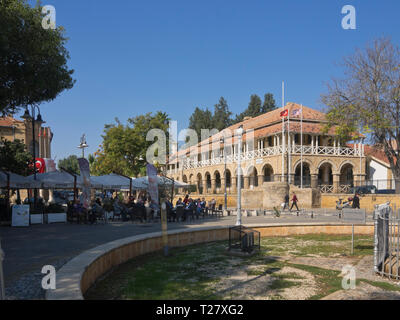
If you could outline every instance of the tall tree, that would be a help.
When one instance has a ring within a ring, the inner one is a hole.
[[[146,137],[149,130],[154,129],[159,129],[163,131],[168,141],[168,124],[170,120],[167,114],[159,111],[155,114],[149,113],[128,119],[128,125],[123,125],[117,118],[115,124],[106,124],[104,130],[103,141],[99,149],[94,153],[95,159],[92,164],[93,174],[109,174],[113,172],[120,174],[131,176],[136,176],[139,174],[145,174],[146,154],[147,149],[155,142],[146,141]],[[168,145],[166,145],[167,150],[168,150]]]
[[[213,129],[213,116],[210,110],[207,107],[205,110],[199,109],[201,108],[196,107],[195,111],[194,111],[189,120],[189,128],[195,130],[199,140],[201,136],[201,129]]]
[[[61,158],[58,162],[58,167],[59,169],[63,168],[71,172],[79,175],[80,174],[80,170],[79,166],[78,157],[75,155],[70,155],[69,157],[62,159]]]
[[[246,117],[253,117],[257,116],[261,114],[262,104],[261,98],[258,95],[255,94],[251,95],[249,104],[246,110],[238,115],[236,117],[235,122],[237,123],[242,121]]]
[[[328,85],[328,92],[322,95],[322,100],[328,107],[327,117],[329,121],[329,126],[338,125],[337,133],[344,140],[354,140],[354,132],[361,132],[368,136],[374,143],[383,148],[390,164],[393,176],[396,181],[396,192],[400,193],[400,48],[392,44],[390,40],[383,38],[375,41],[363,50],[358,50],[351,56],[344,59],[343,64],[345,77],[341,79],[334,79]]]
[[[21,140],[9,141],[1,137],[0,144],[0,170],[9,171],[21,175],[25,176],[33,174],[33,162],[32,155],[28,152],[27,152],[25,144]]]
[[[232,112],[229,111],[229,108],[226,100],[225,100],[222,96],[219,101],[214,107],[213,124],[213,128],[220,130],[220,131],[226,128],[232,124],[232,120],[231,119]]]
[[[249,104],[247,108],[241,113],[237,115],[236,116],[234,123],[238,123],[242,121],[246,117],[256,117],[267,112],[269,112],[275,109],[276,109],[275,101],[272,94],[268,93],[264,95],[264,101],[262,104],[261,98],[257,95],[255,94],[251,95]]]
[[[54,29],[44,29],[41,22],[45,16],[42,12],[42,8],[39,4],[34,8],[30,7],[26,0],[0,0],[0,113],[7,114],[15,113],[21,107],[37,104],[55,99],[62,91],[72,88],[75,82],[72,78],[73,70],[68,69],[67,64],[69,54],[65,47],[66,40],[63,27],[58,27]]]
[[[261,113],[266,113],[272,111],[276,109],[276,103],[272,93],[266,93],[264,96],[264,100],[263,105],[261,111]]]

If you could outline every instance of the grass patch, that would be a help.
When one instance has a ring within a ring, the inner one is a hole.
[[[171,248],[169,257],[164,257],[162,252],[153,253],[138,257],[120,266],[98,281],[85,295],[85,299],[134,299],[169,300],[204,299],[208,300],[219,299],[236,299],[237,293],[233,291],[216,294],[214,288],[227,275],[240,270],[250,277],[272,275],[272,281],[266,289],[277,290],[278,294],[271,292],[270,299],[283,299],[279,294],[279,290],[296,286],[302,286],[299,280],[306,279],[294,272],[276,274],[286,266],[306,271],[313,275],[318,287],[318,293],[310,299],[319,299],[336,291],[342,289],[341,284],[340,272],[306,265],[292,264],[276,257],[283,256],[306,256],[315,255],[323,257],[334,257],[350,255],[351,247],[351,236],[314,234],[298,236],[263,238],[261,242],[261,249],[257,254],[247,257],[234,257],[226,254],[227,241],[216,242],[180,248]],[[373,255],[373,240],[371,236],[355,236],[355,256]],[[367,282],[372,285],[393,291],[400,291],[400,287],[378,282]]]
[[[400,292],[400,286],[384,282],[374,281],[364,279],[360,279],[360,281],[367,283],[371,285],[382,289],[386,291],[391,291]]]

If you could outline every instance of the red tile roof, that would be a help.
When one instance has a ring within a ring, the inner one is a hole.
[[[14,119],[13,117],[0,117],[0,126],[3,127],[12,127],[14,124],[19,123],[23,123],[22,121]]]
[[[388,166],[390,166],[389,160],[388,159],[385,153],[383,148],[379,146],[375,145],[371,146],[372,145],[365,145],[364,147],[365,155],[370,156],[379,160],[383,162]],[[394,145],[393,143],[394,148],[396,148],[396,143],[397,142],[393,141]],[[395,161],[396,164],[396,159],[394,159]]]
[[[293,116],[292,114],[294,110],[303,110],[303,133],[311,134],[312,133],[321,133],[325,124],[327,123],[326,116],[323,112],[310,108],[306,106],[302,106],[296,103],[288,102],[284,108],[279,108],[269,112],[233,125],[207,139],[203,140],[195,146],[193,146],[184,150],[179,150],[177,154],[179,156],[183,155],[202,146],[212,143],[219,143],[220,138],[224,136],[224,131],[228,131],[226,142],[225,140],[226,145],[232,145],[232,138],[229,139],[242,124],[244,131],[253,129],[253,138],[258,138],[267,136],[282,132],[282,118],[280,115],[282,111],[288,109],[290,117],[290,131],[294,133],[301,133],[301,115]],[[334,135],[336,128],[331,126],[327,134]],[[248,138],[244,132],[243,139],[244,141]],[[171,155],[171,160],[177,156],[175,155]],[[250,132],[250,138],[252,137]]]

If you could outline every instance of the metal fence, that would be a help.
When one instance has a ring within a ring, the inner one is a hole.
[[[391,206],[389,202],[385,204],[375,207],[374,216],[374,222],[375,226],[374,235],[374,271],[383,276],[398,280],[400,279],[400,262],[399,258],[400,250],[400,210],[397,209],[395,205]]]

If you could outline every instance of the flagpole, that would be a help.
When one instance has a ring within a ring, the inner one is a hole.
[[[290,130],[290,113],[291,111],[289,105],[288,108],[288,128],[287,133],[288,137],[287,142],[288,140],[288,146],[287,150],[288,154],[288,182],[290,185],[291,181],[291,147]]]
[[[281,141],[282,149],[282,172],[281,177],[282,183],[284,180],[284,166],[285,148],[285,138],[284,121],[285,117],[282,117],[282,139],[281,137],[282,143]],[[282,111],[283,113],[285,109],[284,108],[284,81],[282,81]]]
[[[301,103],[301,189],[303,189],[303,106]]]

